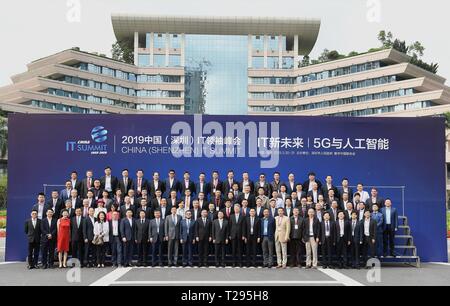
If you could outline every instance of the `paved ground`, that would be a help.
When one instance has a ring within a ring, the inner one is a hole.
[[[450,284],[450,264],[422,264],[421,269],[401,265],[391,266],[384,266],[379,270],[322,270],[288,269],[284,270],[255,268],[244,269],[226,268],[129,268],[115,269],[111,268],[99,269],[79,269],[27,270],[24,263],[4,263],[3,260],[5,239],[0,239],[0,286],[9,285],[58,285],[62,286],[69,285],[102,285],[106,286],[125,285],[201,285],[205,286],[212,285],[284,285],[318,285],[323,286],[336,285],[340,286],[345,285],[381,286],[386,285],[445,285]]]
[[[1,263],[0,268],[0,286],[11,285],[47,285],[52,286],[81,285],[99,285],[104,286],[127,285],[169,285],[198,286],[221,285],[287,286],[291,285],[350,286],[417,285],[425,286],[450,284],[450,264],[425,264],[419,269],[405,266],[389,267],[383,267],[380,271],[358,270],[308,270],[295,268],[283,270],[255,268],[245,269],[229,268],[128,268],[114,269],[110,268],[100,269],[62,270],[58,269],[48,270],[27,270],[24,263]],[[380,282],[372,282],[377,279],[376,275],[380,277]]]

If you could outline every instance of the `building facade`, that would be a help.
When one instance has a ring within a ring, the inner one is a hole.
[[[179,114],[290,115],[312,116],[316,115],[339,116],[436,116],[450,111],[450,88],[445,85],[445,79],[411,64],[408,56],[391,48],[300,68],[299,59],[310,52],[315,45],[320,28],[320,20],[295,18],[166,16],[127,15],[117,14],[112,16],[112,25],[117,41],[127,42],[134,53],[134,65],[104,57],[71,49],[29,63],[26,72],[13,76],[11,85],[0,88],[0,107],[7,112],[34,113],[66,113]],[[450,152],[446,160],[450,163]]]

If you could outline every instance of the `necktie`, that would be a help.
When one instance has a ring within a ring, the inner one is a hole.
[[[326,225],[326,231],[329,232],[329,224],[327,220]]]
[[[204,228],[206,225],[206,220],[207,219],[203,218],[203,222]]]

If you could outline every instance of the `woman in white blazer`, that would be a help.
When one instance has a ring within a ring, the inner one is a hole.
[[[97,268],[104,267],[106,252],[106,244],[109,243],[109,224],[106,219],[106,212],[100,211],[97,217],[97,220],[94,225],[94,241],[96,241],[98,236],[104,242],[96,245],[97,263]]]

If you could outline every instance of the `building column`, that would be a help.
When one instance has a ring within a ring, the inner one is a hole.
[[[278,53],[279,59],[279,67],[281,70],[282,66],[283,50],[283,48],[282,35],[279,35],[278,38],[278,49],[279,55]]]
[[[266,35],[264,35],[264,68],[266,68],[267,70],[268,64],[268,41],[269,37]]]
[[[180,49],[181,49],[180,52],[180,63],[183,68],[185,65],[185,34],[183,33],[181,34]]]
[[[294,37],[294,68],[298,68],[299,66],[299,37],[300,36],[296,35]]]
[[[152,31],[150,34],[150,59],[149,63],[150,61],[150,66],[153,66],[154,64],[154,34]]]
[[[252,56],[253,52],[252,43],[252,35],[249,34],[248,37],[248,68],[252,68]]]
[[[134,63],[137,67],[138,66],[138,62],[139,38],[139,34],[138,32],[134,32]]]
[[[168,67],[169,65],[170,43],[170,35],[171,34],[167,33],[165,35],[165,66]]]

